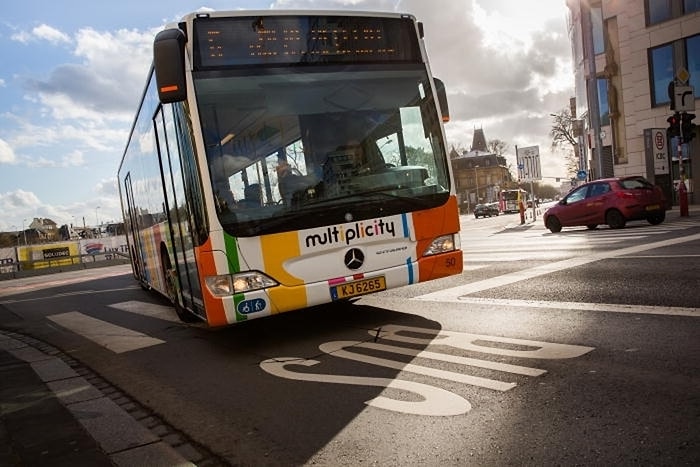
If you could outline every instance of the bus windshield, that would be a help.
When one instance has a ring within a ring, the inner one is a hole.
[[[386,215],[443,205],[449,195],[449,176],[439,120],[425,115],[437,115],[430,80],[423,65],[407,64],[387,66],[372,64],[313,65],[313,71],[306,67],[262,67],[222,72],[205,70],[194,73],[194,85],[209,169],[220,222],[226,231],[235,236],[248,236],[304,227],[310,227],[375,217],[378,207]]]

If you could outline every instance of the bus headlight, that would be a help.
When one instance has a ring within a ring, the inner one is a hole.
[[[442,253],[453,251],[456,249],[455,239],[453,234],[437,237],[428,247],[424,252],[423,256],[429,256]]]
[[[209,276],[205,278],[205,282],[211,293],[216,296],[221,297],[235,295],[233,294],[248,292],[278,285],[278,283],[269,277],[258,271],[250,271],[228,275]]]

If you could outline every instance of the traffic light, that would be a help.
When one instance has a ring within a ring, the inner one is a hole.
[[[683,143],[689,143],[695,136],[695,131],[698,126],[691,121],[695,119],[696,115],[683,112],[681,115],[681,126],[683,138]]]
[[[680,114],[677,112],[671,116],[666,119],[669,124],[667,131],[667,140],[670,142],[672,138],[680,136],[681,121]]]

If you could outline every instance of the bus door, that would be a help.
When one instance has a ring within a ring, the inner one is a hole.
[[[140,227],[136,213],[138,212],[134,201],[131,173],[129,171],[124,178],[124,188],[127,202],[128,228],[127,235],[131,236],[130,247],[130,256],[132,261],[133,273],[137,280],[143,284],[149,282],[144,275],[145,271],[143,263],[142,247],[138,233]]]
[[[171,265],[177,273],[179,287],[174,291],[176,295],[175,300],[188,310],[201,314],[203,309],[201,302],[201,291],[194,252],[194,244],[190,219],[190,211],[185,192],[180,154],[180,147],[178,143],[177,126],[174,121],[172,105],[160,106],[154,119],[159,149],[159,154],[162,170],[163,184],[165,196],[166,213],[169,227],[171,247],[169,252],[173,257],[175,264]]]

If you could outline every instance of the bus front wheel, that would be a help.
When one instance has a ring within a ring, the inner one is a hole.
[[[161,254],[161,260],[162,270],[164,277],[167,296],[175,310],[178,317],[181,321],[188,323],[197,322],[198,320],[193,314],[180,305],[177,297],[176,278],[176,271],[172,267],[166,251],[162,251]]]

